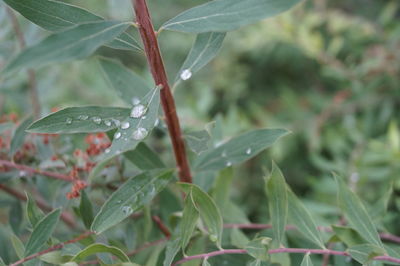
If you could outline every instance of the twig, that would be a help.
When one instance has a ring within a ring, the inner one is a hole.
[[[153,221],[154,221],[160,230],[166,237],[166,238],[170,238],[171,234],[170,230],[167,227],[158,216],[154,215],[155,216],[152,216]]]
[[[25,195],[17,191],[2,184],[0,184],[0,190],[2,190],[7,193],[23,201],[27,201],[27,199]],[[76,224],[75,221],[70,213],[66,212],[62,212],[60,217],[63,222],[71,228],[76,228]],[[53,210],[52,208],[42,201],[37,199],[35,199],[35,201],[38,207],[43,210],[48,212]]]
[[[31,100],[34,118],[37,119],[40,117],[41,109],[38,95],[36,78],[35,73],[32,69],[28,69],[27,71],[28,77],[29,88],[31,96]],[[24,37],[19,24],[17,18],[12,10],[8,7],[7,8],[7,12],[11,20],[12,26],[16,35],[19,45],[21,50],[25,48],[26,44]]]
[[[192,178],[187,158],[184,141],[182,135],[179,120],[176,111],[174,99],[170,89],[164,65],[160,52],[157,39],[147,6],[146,0],[132,0],[132,4],[136,15],[136,19],[139,26],[140,35],[143,42],[148,63],[156,85],[162,85],[161,94],[161,100],[169,132],[179,173],[180,181],[190,183],[192,182]]]
[[[65,181],[72,182],[75,180],[74,179],[67,175],[56,173],[45,171],[44,171],[26,166],[24,165],[17,164],[13,162],[4,160],[0,160],[0,166],[2,165],[13,168],[25,171],[29,173],[33,173],[38,174],[56,179],[64,180]]]
[[[65,245],[78,242],[79,241],[83,239],[88,237],[94,233],[92,232],[86,232],[75,238],[58,244],[51,247],[47,249],[31,255],[22,259],[19,260],[14,263],[10,264],[10,266],[14,266],[22,264],[28,261],[40,256],[51,252],[57,250],[62,249]]]

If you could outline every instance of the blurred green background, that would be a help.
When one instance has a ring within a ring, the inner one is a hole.
[[[321,226],[337,220],[336,187],[331,172],[336,172],[348,178],[364,200],[372,205],[393,185],[395,195],[389,203],[389,213],[380,224],[396,234],[400,234],[398,213],[400,209],[400,115],[400,0],[340,0],[335,1],[309,0],[281,16],[229,33],[218,57],[191,79],[180,84],[174,92],[184,130],[202,130],[209,121],[219,121],[225,139],[255,128],[270,127],[282,127],[291,130],[292,134],[279,141],[277,145],[236,169],[232,197],[246,212],[252,222],[266,221],[267,207],[259,204],[264,197],[262,180],[273,159],[277,162],[291,186],[298,193],[316,216]],[[108,85],[95,58],[86,60],[44,67],[37,70],[40,98],[44,116],[53,108],[88,105],[125,106]],[[25,72],[0,82],[0,114],[15,112],[22,118],[31,113]],[[196,36],[172,32],[164,32],[158,36],[170,79],[174,79]],[[130,0],[74,0],[69,2],[86,8],[104,17],[122,20],[133,20]],[[198,5],[200,1],[177,0],[150,0],[149,4],[156,28],[169,18],[194,5]],[[19,51],[3,3],[0,9],[0,67]],[[118,59],[151,82],[144,55],[138,53],[101,48],[96,54]],[[48,34],[19,16],[28,45],[38,41]],[[169,147],[169,139],[156,136],[148,144]],[[173,162],[169,152],[164,152],[164,158],[172,166]]]

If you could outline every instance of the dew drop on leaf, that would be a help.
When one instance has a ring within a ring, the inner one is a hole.
[[[140,103],[140,99],[138,97],[134,97],[131,99],[132,105],[138,105]]]
[[[79,114],[78,119],[84,121],[88,119],[90,117],[87,115],[80,115]]]
[[[101,119],[100,117],[93,117],[92,120],[94,123],[99,124],[100,124],[102,120]]]
[[[72,118],[67,118],[66,120],[66,124],[71,124],[72,122]]]
[[[104,123],[106,126],[110,127],[111,125],[111,121],[109,120],[105,120]]]
[[[122,122],[121,125],[121,129],[128,129],[130,127],[130,123],[126,121],[124,122]]]
[[[106,150],[105,148],[105,151],[103,152],[108,153],[111,151],[108,147]]]
[[[249,154],[247,155],[251,154],[252,151],[251,148],[249,148],[246,150],[246,154]]]
[[[121,132],[116,132],[114,135],[114,139],[119,139],[121,136]]]
[[[117,126],[117,127],[121,125],[119,124],[121,124],[119,120],[112,118],[113,123],[114,121],[115,126]]]
[[[148,131],[144,128],[139,128],[135,130],[132,135],[133,139],[137,140],[141,140],[145,138],[148,134]]]
[[[228,161],[226,164],[227,168],[228,167],[232,166],[232,162]]]
[[[192,74],[192,73],[189,69],[185,69],[181,72],[180,77],[182,80],[187,80],[191,78]]]
[[[226,157],[227,156],[226,151],[223,151],[221,155],[222,157]]]
[[[124,206],[121,208],[123,213],[126,215],[130,215],[133,211],[133,209],[129,206]]]
[[[139,118],[143,116],[147,111],[147,109],[144,105],[138,104],[140,105],[137,105],[132,108],[130,116],[133,118]]]

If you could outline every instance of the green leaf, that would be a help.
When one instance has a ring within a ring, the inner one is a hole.
[[[363,245],[359,245],[353,246],[347,249],[347,251],[353,259],[364,265],[366,263],[371,259],[376,256],[383,255],[385,254],[385,250],[382,248],[374,245],[368,244],[361,244]]]
[[[92,205],[84,189],[81,192],[81,199],[79,209],[80,214],[82,218],[84,224],[87,229],[90,229],[90,227],[93,221],[93,210]]]
[[[370,216],[373,220],[380,220],[384,217],[387,212],[388,206],[391,196],[393,192],[393,185],[390,185],[389,189],[382,195],[380,197],[373,205],[368,207],[368,212]]]
[[[195,204],[193,198],[193,193],[191,189],[187,195],[186,195],[183,212],[182,220],[180,224],[181,229],[180,230],[181,234],[180,238],[181,240],[181,244],[180,244],[183,251],[183,253],[190,240],[197,223],[199,217],[199,213],[195,206]]]
[[[55,209],[44,217],[38,222],[34,228],[32,233],[26,245],[25,250],[24,257],[31,255],[41,250],[42,247],[51,236],[56,226],[59,219],[61,213],[61,209]]]
[[[306,253],[304,256],[300,266],[313,266],[313,264],[310,257],[310,253]]]
[[[40,0],[2,0],[26,18],[37,25],[49,31],[62,31],[75,26],[85,23],[102,21],[103,18],[79,7],[68,4],[60,1]],[[119,49],[141,50],[140,46],[134,38],[129,33],[124,32],[116,39],[107,45],[112,48]]]
[[[61,32],[53,34],[36,44],[25,49],[19,54],[4,68],[3,72],[10,72],[18,70],[22,68],[31,67],[37,67],[56,62],[64,62],[87,57],[96,51],[102,45],[112,40],[120,34],[127,28],[128,24],[112,21],[101,21],[99,22],[93,22],[79,25]]]
[[[229,201],[229,197],[230,189],[232,185],[233,175],[233,169],[231,168],[227,168],[219,172],[217,179],[216,177],[213,193],[213,197],[219,209],[223,214]]]
[[[56,112],[34,122],[27,130],[28,132],[39,133],[49,133],[56,134],[61,133],[65,134],[78,133],[85,133],[102,132],[110,130],[114,128],[122,122],[119,122],[129,116],[130,110],[126,108],[112,107],[89,106],[85,107],[69,107]]]
[[[320,233],[316,225],[314,220],[309,212],[302,203],[290,189],[291,188],[287,187],[288,199],[288,215],[289,219],[297,228],[302,234],[318,246],[325,249],[325,247]]]
[[[163,263],[163,266],[171,266],[173,261],[181,246],[180,232],[178,229],[174,234],[172,238],[167,242],[165,256]]]
[[[347,220],[352,227],[365,239],[372,244],[383,248],[383,245],[381,241],[378,233],[369,215],[361,201],[358,197],[346,184],[340,177],[334,175],[338,188],[338,198],[339,204]]]
[[[173,171],[169,170],[163,170],[165,171],[150,172],[146,172],[129,179],[116,191],[112,194],[104,204],[92,223],[91,230],[99,234],[111,227],[117,224],[148,203],[169,183],[173,176]]]
[[[129,258],[128,257],[123,251],[118,248],[112,246],[108,246],[103,244],[96,243],[89,246],[84,249],[74,256],[71,260],[72,261],[76,262],[80,262],[87,257],[93,255],[97,253],[109,253],[113,255],[123,262],[130,262]]]
[[[208,230],[210,236],[210,240],[217,243],[217,246],[220,247],[221,245],[223,225],[222,217],[219,210],[216,205],[212,198],[205,192],[201,190],[198,186],[192,184],[184,183],[179,184],[186,193],[192,192],[192,198],[196,208],[200,214],[201,217]]]
[[[137,145],[136,149],[132,151],[128,151],[124,153],[124,157],[131,162],[140,169],[143,170],[149,170],[165,168],[166,167],[164,163],[160,158],[158,154],[156,153],[145,144],[147,143],[142,142]]]
[[[187,10],[166,22],[160,29],[164,29],[176,31],[196,33],[218,31],[227,31],[234,30],[242,26],[248,25],[267,18],[272,17],[289,9],[301,1],[299,0],[215,0]]]
[[[184,137],[189,148],[194,152],[198,154],[202,153],[210,148],[211,137],[207,131],[205,130],[200,130],[202,131],[189,132],[184,135]]]
[[[122,100],[129,104],[132,104],[139,99],[143,98],[151,89],[147,82],[135,73],[117,61],[105,58],[99,58],[98,60],[102,70],[106,79],[110,85],[117,93]]]
[[[334,225],[332,225],[332,228],[337,238],[349,247],[352,246],[363,244],[365,244],[365,240],[353,229],[349,227],[340,226]]]
[[[218,170],[237,164],[241,163],[255,156],[262,151],[271,146],[281,137],[289,133],[288,131],[283,129],[259,129],[244,134],[234,138],[227,142],[215,148],[202,153],[195,161],[194,164],[195,169],[200,170]]]
[[[183,71],[190,71],[191,74],[193,74],[209,63],[218,53],[221,47],[226,34],[221,32],[208,32],[206,33],[198,34],[194,43],[178,74],[175,79],[175,83],[181,80],[181,75]]]
[[[38,208],[35,201],[31,195],[27,192],[25,192],[26,194],[27,200],[26,211],[28,219],[33,228],[34,227],[35,227],[38,222],[45,216],[42,210]]]
[[[25,131],[27,127],[31,124],[33,120],[32,117],[29,117],[24,120],[21,123],[17,128],[14,133],[11,141],[9,155],[10,153],[10,157],[13,157],[14,155],[24,142],[25,141],[26,131]]]
[[[285,180],[281,171],[273,161],[272,166],[272,172],[268,178],[266,178],[266,182],[265,189],[268,200],[269,210],[272,223],[272,227],[275,240],[281,245],[285,232],[285,227],[287,223],[288,209],[287,188]]]
[[[12,229],[15,234],[19,235],[20,230],[23,219],[23,211],[22,206],[20,201],[13,201],[10,207],[9,212],[9,223]]]
[[[264,261],[268,261],[269,260],[269,256],[268,252],[270,241],[271,243],[271,238],[265,237],[261,237],[253,240],[248,243],[245,248],[248,254],[258,260]]]
[[[23,243],[22,242],[16,235],[13,234],[12,233],[10,238],[14,249],[19,259],[22,259],[24,256],[25,248]]]
[[[137,145],[145,139],[149,134],[154,127],[156,122],[158,118],[158,114],[160,103],[160,88],[155,86],[140,102],[140,104],[133,106],[132,112],[137,108],[141,107],[146,112],[137,117],[132,117],[132,115],[121,122],[121,124],[118,130],[114,135],[111,147],[109,148],[109,152],[105,153],[99,160],[106,160],[122,153],[126,151],[135,149]]]
[[[237,228],[232,228],[230,236],[231,244],[239,248],[244,248],[250,241],[247,237],[241,230]]]

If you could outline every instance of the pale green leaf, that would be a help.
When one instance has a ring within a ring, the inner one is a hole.
[[[192,190],[190,190],[185,199],[183,212],[182,219],[180,225],[180,230],[181,234],[180,238],[181,240],[181,244],[180,244],[183,251],[184,251],[190,240],[197,223],[199,217],[199,213],[195,206],[195,204],[193,199]]]
[[[27,130],[28,132],[37,133],[47,133],[56,134],[61,133],[65,134],[78,133],[85,133],[102,132],[110,130],[116,127],[120,122],[129,116],[130,110],[126,108],[112,107],[88,106],[86,107],[69,107],[56,112],[34,122]]]
[[[302,203],[290,189],[289,186],[287,191],[288,195],[288,213],[289,221],[294,224],[301,233],[307,238],[315,244],[321,248],[325,248],[321,235],[316,225],[314,220],[309,212]]]
[[[181,245],[180,232],[179,230],[175,230],[178,232],[175,232],[172,238],[167,242],[165,256],[163,263],[163,266],[171,266],[176,255],[180,249]]]
[[[214,189],[212,195],[221,213],[224,213],[226,209],[226,205],[227,205],[229,201],[229,197],[230,189],[232,185],[233,175],[233,169],[231,168],[226,168],[221,171],[215,181]]]
[[[160,29],[164,29],[185,32],[191,32],[196,33],[218,31],[227,31],[234,30],[242,26],[248,25],[267,18],[272,17],[289,9],[301,1],[299,0],[215,0],[187,10],[166,22]]]
[[[12,230],[15,234],[19,235],[20,230],[23,219],[23,210],[21,201],[16,200],[11,203],[10,206],[8,218],[10,226],[11,226]]]
[[[231,244],[239,248],[244,248],[250,241],[248,238],[240,229],[236,228],[232,228],[230,236]]]
[[[102,21],[103,18],[88,11],[82,8],[59,1],[47,0],[2,0],[26,18],[37,25],[49,31],[62,31],[75,26],[85,23]],[[118,49],[141,50],[140,46],[134,38],[129,33],[125,32],[107,45],[112,48]]]
[[[273,161],[272,167],[272,171],[269,177],[266,178],[266,183],[265,188],[266,194],[268,198],[268,203],[270,216],[272,223],[272,227],[275,240],[281,245],[285,232],[285,227],[287,223],[288,209],[287,188],[285,180],[281,171]]]
[[[193,74],[198,71],[212,60],[218,53],[222,45],[224,39],[227,33],[215,32],[208,32],[206,33],[202,33],[197,35],[196,39],[188,55],[178,73],[175,79],[175,82],[178,82],[181,78],[182,71],[186,70]]]
[[[56,226],[59,219],[61,213],[61,209],[56,209],[51,212],[44,217],[38,222],[34,228],[32,233],[26,245],[25,250],[24,257],[31,255],[43,249],[41,248],[51,236]]]
[[[350,247],[351,246],[359,245],[361,244],[365,244],[366,241],[358,234],[358,232],[351,228],[342,226],[332,225],[332,229],[335,234],[336,237],[346,245]]]
[[[248,243],[247,244],[245,248],[248,254],[258,260],[265,261],[269,260],[269,256],[268,252],[270,241],[271,243],[271,238],[265,237],[261,237],[253,240]]]
[[[300,266],[313,266],[313,264],[310,257],[310,253],[306,253],[304,256]]]
[[[205,130],[200,130],[202,131],[189,132],[184,134],[184,137],[189,148],[194,152],[198,154],[202,153],[210,148],[211,137],[207,131]]]
[[[125,152],[124,157],[131,162],[140,169],[143,170],[149,170],[165,168],[166,166],[157,153],[156,153],[145,144],[147,143],[142,142],[137,145],[137,146],[135,150]]]
[[[288,131],[283,129],[259,129],[240,135],[217,147],[204,152],[198,156],[194,163],[195,170],[219,170],[233,165],[238,164],[250,159],[271,146],[281,137],[289,133]]]
[[[43,218],[44,214],[41,209],[39,209],[33,197],[27,192],[25,192],[26,194],[27,199],[26,210],[27,216],[29,221],[33,228],[34,227],[35,227],[38,222]]]
[[[335,175],[335,179],[337,183],[338,191],[338,198],[339,204],[347,220],[352,227],[366,240],[370,243],[377,246],[384,248],[376,228],[373,223],[367,211],[361,201],[358,197],[354,192],[350,190],[349,186],[342,180],[342,178]]]
[[[99,234],[111,227],[117,224],[148,203],[169,183],[173,176],[171,169],[163,171],[151,172],[146,172],[129,179],[116,191],[112,194],[104,204],[92,223],[91,230]]]
[[[24,257],[25,249],[24,244],[22,242],[16,235],[13,234],[12,233],[10,238],[14,249],[19,259],[22,259]]]
[[[383,255],[385,254],[385,249],[384,251],[383,247],[379,247],[375,245],[367,244],[363,244],[359,245],[353,246],[347,249],[347,251],[353,259],[364,265],[366,263],[371,259],[376,256]]]
[[[140,99],[144,97],[151,89],[147,82],[135,73],[117,61],[105,58],[99,58],[99,63],[106,79],[112,88],[115,90],[122,100],[129,104],[133,104],[136,99]]]
[[[102,45],[109,42],[119,35],[128,27],[128,23],[123,23],[112,21],[101,21],[82,24],[58,33],[54,33],[35,45],[28,47],[16,56],[5,68],[2,72],[10,72],[29,67],[37,67],[57,62],[64,62],[87,57],[94,53]]]
[[[92,205],[89,199],[85,190],[82,190],[81,193],[81,198],[79,207],[79,211],[84,224],[87,229],[90,229],[91,225],[91,224],[93,221],[93,210]]]
[[[25,141],[26,131],[25,131],[30,124],[31,124],[33,120],[32,117],[28,117],[20,123],[20,124],[15,131],[12,138],[10,146],[10,152],[9,150],[10,157],[14,157],[13,156]]]
[[[97,253],[109,253],[113,255],[123,262],[130,262],[129,258],[128,257],[123,251],[118,248],[112,246],[108,246],[103,244],[96,243],[88,246],[73,257],[71,260],[72,261],[76,262],[80,262],[87,257],[93,255]]]

